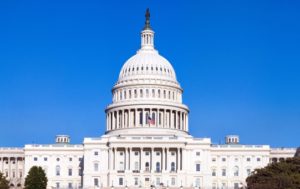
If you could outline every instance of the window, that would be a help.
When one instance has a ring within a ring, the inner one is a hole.
[[[239,183],[234,183],[234,189],[239,189]]]
[[[46,157],[44,157],[44,161],[47,161],[49,159]]]
[[[123,152],[120,152],[120,156],[123,156]]]
[[[156,152],[156,156],[160,156],[160,152]]]
[[[60,166],[58,164],[56,167],[56,176],[60,176]]]
[[[176,181],[174,177],[172,177],[171,180],[171,184],[173,187],[176,183]]]
[[[226,176],[226,169],[222,169],[222,176]]]
[[[156,165],[156,172],[160,172],[160,162],[157,162]]]
[[[156,118],[155,113],[152,113],[152,121],[154,125],[156,122]]]
[[[148,156],[149,156],[149,152],[145,152],[145,155]]]
[[[251,160],[251,158],[249,156],[247,159],[247,162],[250,162]]]
[[[71,156],[69,159],[70,163],[72,160]]]
[[[37,161],[39,159],[36,157],[34,157],[34,161]]]
[[[200,178],[196,178],[195,182],[195,186],[198,187],[200,187]]]
[[[57,158],[56,161],[60,161],[60,158]]]
[[[212,184],[212,189],[217,189],[217,184],[215,183]]]
[[[145,170],[148,171],[149,171],[149,162],[146,162],[145,165]]]
[[[222,158],[222,161],[225,162],[226,160],[226,158]]]
[[[212,162],[216,162],[216,158],[214,158],[216,157],[212,158]]]
[[[227,187],[226,183],[222,183],[221,189],[226,189]]]
[[[56,188],[59,189],[60,187],[60,183],[58,182],[56,182]]]
[[[134,179],[134,185],[137,186],[138,186],[138,178],[136,176]]]
[[[68,188],[71,189],[73,188],[72,183],[68,183]]]
[[[175,152],[171,152],[171,156],[175,156]]]
[[[72,169],[70,167],[68,170],[68,175],[71,176],[72,176]]]
[[[98,178],[94,178],[94,185],[95,187],[99,187],[99,179]]]
[[[139,170],[139,162],[135,162],[134,164],[134,168],[135,170]]]
[[[172,162],[171,165],[171,171],[173,171],[174,172],[176,168],[175,163],[176,162]]]
[[[99,164],[98,163],[94,163],[94,171],[98,171],[99,169]]]
[[[257,160],[257,162],[260,162],[261,160],[262,159],[258,157]]]
[[[247,169],[246,172],[247,172],[247,176],[250,176],[251,172],[251,169]]]
[[[200,156],[200,152],[196,152],[196,156]]]
[[[200,172],[200,163],[197,163],[196,166],[196,172]]]
[[[98,156],[99,152],[98,154],[98,151],[95,151],[94,154],[96,156]]]
[[[156,179],[156,185],[159,186],[160,184],[160,178],[158,176]]]
[[[124,169],[124,162],[122,160],[119,164],[119,170],[123,171]]]
[[[239,176],[239,169],[236,165],[234,168],[234,172],[233,170],[234,173],[234,176]]]
[[[155,95],[155,91],[156,90],[152,89],[152,96],[154,99]]]
[[[216,176],[216,169],[212,169],[212,176]]]
[[[140,154],[136,151],[135,153],[134,151],[134,155],[137,156]]]
[[[119,179],[119,186],[123,186],[124,182],[123,184],[123,178],[121,176]]]
[[[22,173],[22,169],[19,173],[19,177],[22,178],[23,174]]]

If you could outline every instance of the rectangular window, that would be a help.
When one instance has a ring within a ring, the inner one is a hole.
[[[160,184],[160,178],[158,176],[156,179],[156,185],[159,186]]]
[[[137,186],[138,186],[138,178],[136,176],[134,179],[134,185]]]
[[[94,186],[99,187],[99,179],[98,178],[94,178]]]
[[[72,189],[73,188],[72,183],[68,183],[68,189]]]
[[[261,158],[257,158],[257,162],[260,162],[261,160]]]
[[[60,183],[58,181],[56,184],[56,188],[59,189],[60,187]]]
[[[124,182],[123,184],[123,178],[121,176],[119,179],[119,186],[123,186]]]
[[[176,180],[173,176],[171,179],[171,184],[173,187],[176,183]]]
[[[196,172],[200,172],[200,164],[198,162],[196,165]]]
[[[251,158],[247,158],[247,162],[250,162],[251,160]]]
[[[212,171],[212,176],[216,176],[216,170],[214,168]]]
[[[234,189],[239,189],[239,183],[234,183]]]
[[[71,176],[72,176],[72,169],[68,169],[68,175]]]
[[[46,157],[44,157],[44,161],[47,161],[49,159]]]
[[[222,169],[222,176],[226,176],[226,169]]]
[[[196,156],[200,156],[200,152],[196,152]]]
[[[37,161],[39,159],[36,157],[34,157],[34,161]]]
[[[250,176],[251,173],[251,169],[247,169],[246,171],[248,176]]]
[[[70,163],[72,160],[72,158],[69,158]]]
[[[98,151],[95,151],[94,154],[96,156],[98,156]]]
[[[98,171],[99,169],[99,164],[98,163],[94,163],[94,171]]]
[[[212,189],[217,189],[217,185],[218,184],[214,183],[213,182]]]

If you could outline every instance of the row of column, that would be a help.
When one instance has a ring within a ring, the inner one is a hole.
[[[108,153],[109,157],[108,159],[109,171],[124,171],[129,170],[127,171],[150,172],[157,172],[157,167],[156,163],[159,162],[160,164],[159,172],[169,171],[174,172],[181,171],[183,168],[184,148],[113,148],[108,149]],[[119,169],[117,160],[118,158],[117,153],[121,153],[119,152],[124,152],[124,156],[121,161],[124,163],[123,169]],[[138,162],[139,166],[136,170],[133,159],[134,152],[138,152]],[[154,156],[156,152],[160,153],[159,161],[154,161]],[[149,161],[145,160],[147,159],[145,153],[148,152],[150,157]],[[146,167],[145,163],[149,164],[148,170]],[[173,152],[175,157],[176,158],[171,158]]]
[[[0,172],[2,173],[9,178],[13,179],[14,178],[19,178],[23,177],[24,159],[23,157],[0,157]],[[19,168],[19,162],[22,162],[22,166],[21,164]]]
[[[107,131],[119,129],[123,128],[146,127],[148,126],[153,127],[166,128],[183,130],[184,131],[188,131],[188,113],[184,111],[180,111],[167,109],[152,109],[147,108],[143,109],[131,109],[113,110],[106,113],[106,119]]]

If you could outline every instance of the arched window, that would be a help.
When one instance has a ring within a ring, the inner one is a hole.
[[[163,98],[166,99],[166,91],[164,89],[163,94],[164,95]]]
[[[234,176],[239,176],[239,167],[237,166],[235,166],[233,172],[234,170]]]
[[[149,117],[149,113],[147,112],[145,116],[145,123],[148,124],[150,123],[149,120],[150,122]],[[150,119],[151,119],[151,118],[150,117]]]
[[[143,98],[143,91],[144,90],[140,89],[140,98]]]
[[[127,97],[126,91],[124,91],[124,99],[128,98]]]
[[[173,173],[176,169],[175,162],[171,162],[171,171],[173,171]]]
[[[134,90],[134,97],[137,98],[137,90]]]
[[[149,89],[146,89],[146,97],[149,98]]]
[[[160,162],[157,162],[156,165],[156,172],[160,172]]]
[[[155,95],[155,89],[152,89],[152,96],[154,99]]]
[[[162,97],[161,96],[161,92],[162,91],[158,90],[158,98]]]
[[[56,176],[60,176],[60,166],[58,164],[56,167]]]

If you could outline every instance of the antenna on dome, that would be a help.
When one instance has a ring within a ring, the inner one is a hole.
[[[151,31],[150,20],[150,12],[149,8],[146,9],[145,18],[146,18],[145,21],[145,25],[144,30],[150,29]]]

